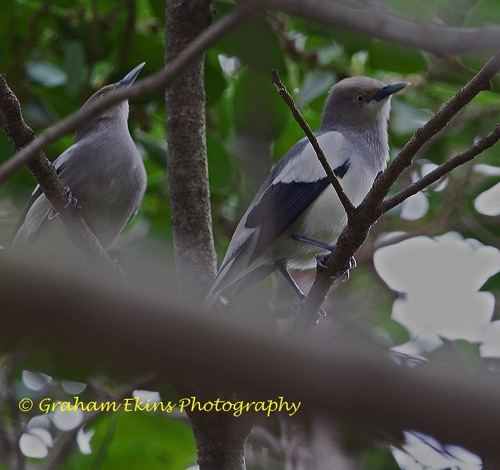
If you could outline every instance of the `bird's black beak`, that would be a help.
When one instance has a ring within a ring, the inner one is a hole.
[[[137,66],[131,71],[120,81],[116,87],[116,89],[127,88],[131,85],[132,85],[135,80],[146,63],[144,62]]]
[[[373,100],[377,101],[378,102],[387,97],[402,90],[411,84],[410,82],[399,82],[393,84],[387,85],[380,90],[373,96]]]

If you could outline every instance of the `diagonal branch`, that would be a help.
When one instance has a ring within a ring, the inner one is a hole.
[[[495,145],[500,139],[500,125],[496,124],[493,131],[479,140],[472,146],[468,149],[454,156],[417,181],[403,189],[394,195],[384,200],[380,208],[384,214],[405,200],[434,183],[446,175],[459,166],[464,164],[472,160],[481,153]]]
[[[296,106],[292,97],[286,89],[281,80],[278,71],[275,69],[271,69],[272,80],[280,95],[291,111],[293,116],[306,135],[317,156],[317,157],[323,168],[341,203],[348,217],[351,217],[355,210],[355,208],[345,193],[339,181],[328,162],[325,155],[318,142],[314,134]]]

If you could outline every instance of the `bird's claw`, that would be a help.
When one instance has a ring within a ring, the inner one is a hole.
[[[317,268],[322,269],[327,269],[327,267],[326,265],[330,254],[319,254],[317,255],[316,256],[316,260]]]
[[[63,188],[66,198],[66,204],[62,207],[66,210],[69,206],[72,209],[81,209],[81,208],[77,203],[77,198],[73,196],[71,191],[69,187],[68,188],[67,186]],[[58,211],[52,206],[50,210],[48,215],[48,219],[51,220],[58,216],[59,215],[59,211]]]
[[[355,258],[351,257],[347,266],[340,270],[338,274],[339,277],[342,277],[342,282],[348,281],[349,277],[349,273],[350,269],[355,268],[357,265]],[[317,269],[327,269],[327,262],[330,254],[320,254],[316,256]]]
[[[64,207],[65,209],[69,207],[73,209],[77,208],[81,210],[81,207],[77,205],[78,200],[73,195],[70,188],[66,186],[66,187],[63,188],[66,196],[67,202],[65,206]]]

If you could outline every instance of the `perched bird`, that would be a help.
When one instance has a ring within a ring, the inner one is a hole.
[[[303,138],[290,149],[274,167],[258,191],[236,229],[217,275],[207,296],[207,305],[213,305],[226,287],[235,284],[234,293],[238,293],[277,270],[283,274],[301,299],[304,295],[289,274],[288,269],[309,269],[315,266],[315,255],[325,255],[331,252],[338,237],[347,222],[347,216],[316,155],[307,138]],[[324,107],[321,125],[315,135],[330,165],[351,202],[357,207],[368,192],[377,174],[385,168],[389,156],[388,137],[388,124],[391,96],[410,84],[403,82],[387,85],[377,80],[359,75],[342,80],[332,87]]]
[[[74,144],[59,156],[53,163],[61,182],[67,189],[70,201],[81,207],[83,217],[102,245],[104,249],[108,249],[140,206],[146,188],[147,178],[143,163],[129,132],[127,123],[129,111],[128,101],[125,100],[103,111],[88,121],[77,130]],[[36,250],[63,255],[60,249],[64,246],[68,249],[76,251],[69,240],[64,225],[38,185],[27,204],[18,224],[11,248],[13,254],[25,254]],[[88,99],[83,108],[111,93],[130,86],[134,82],[145,63],[137,66],[118,83],[105,86]]]

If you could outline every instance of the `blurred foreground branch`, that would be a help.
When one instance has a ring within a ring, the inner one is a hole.
[[[234,385],[264,400],[283,395],[286,401],[303,402],[299,413],[309,408],[320,408],[322,413],[390,430],[413,429],[432,435],[441,441],[461,445],[481,455],[496,451],[500,437],[500,412],[498,405],[500,378],[489,371],[466,368],[462,362],[457,368],[426,364],[413,368],[396,365],[383,350],[368,342],[339,341],[312,345],[277,336],[264,325],[250,324],[192,312],[181,305],[170,292],[151,284],[124,287],[105,280],[79,278],[76,271],[64,274],[23,268],[0,260],[0,282],[2,286],[0,309],[3,313],[2,339],[34,345],[63,355],[65,361],[75,357],[95,371],[103,364],[108,364],[117,375],[146,373],[146,368],[167,374],[185,370],[202,382]]]
[[[294,15],[331,27],[345,29],[357,32],[367,36],[392,42],[397,44],[416,48],[439,55],[456,55],[476,51],[496,51],[500,42],[500,25],[488,24],[478,27],[450,27],[431,22],[414,22],[399,18],[388,13],[391,7],[385,7],[383,1],[363,3],[358,7],[347,6],[344,2],[332,0],[266,0],[266,8],[277,11],[281,11]]]

